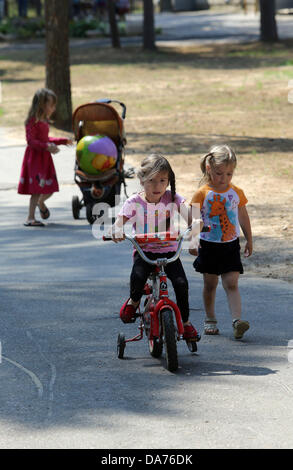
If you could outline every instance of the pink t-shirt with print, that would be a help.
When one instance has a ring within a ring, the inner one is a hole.
[[[179,217],[179,211],[180,205],[184,203],[185,199],[176,193],[174,201],[172,201],[171,191],[167,190],[161,198],[159,203],[156,204],[147,202],[143,197],[143,193],[138,193],[133,195],[127,199],[119,213],[119,215],[128,218],[133,227],[133,235],[171,231],[174,229],[176,217]],[[140,245],[144,252],[163,253],[176,251],[179,243],[175,241],[164,241],[158,240],[158,242],[147,243],[147,242]]]

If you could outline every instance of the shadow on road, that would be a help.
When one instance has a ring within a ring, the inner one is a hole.
[[[1,283],[1,310],[0,328],[3,355],[35,374],[35,380],[14,365],[4,360],[1,366],[2,382],[0,420],[22,424],[26,429],[71,426],[106,428],[115,424],[109,417],[130,414],[138,418],[142,416],[173,417],[179,414],[182,389],[190,387],[193,400],[200,399],[204,387],[213,384],[219,386],[229,379],[230,386],[239,386],[245,377],[260,377],[276,374],[280,366],[280,354],[286,344],[289,311],[283,311],[282,318],[273,311],[280,295],[288,293],[285,285],[282,293],[278,284],[259,281],[251,283],[247,280],[243,287],[245,304],[252,327],[246,338],[237,342],[233,339],[229,315],[223,305],[223,294],[219,294],[219,321],[221,333],[218,337],[203,337],[199,345],[198,354],[190,354],[184,342],[178,344],[180,369],[174,375],[165,370],[164,357],[158,361],[149,355],[146,340],[126,346],[125,360],[119,360],[116,356],[116,343],[118,332],[122,331],[129,337],[137,333],[136,325],[124,325],[120,323],[118,312],[121,304],[128,294],[128,269],[121,269],[114,277],[106,274],[103,263],[99,263],[99,249],[97,253],[96,277],[88,281],[46,282],[46,262],[41,260],[39,270],[40,282]],[[201,284],[196,278],[192,283],[191,304],[195,305]],[[38,378],[42,386],[43,392],[40,397],[34,384]],[[198,314],[192,316],[193,322],[199,326],[202,320]],[[117,252],[111,252],[117,264]]]
[[[131,143],[132,151],[140,153],[141,149],[134,143],[143,141],[145,150],[148,151],[148,146],[153,151],[161,150],[168,155],[176,155],[179,153],[183,153],[187,155],[202,154],[206,153],[207,147],[211,146],[211,140],[205,135],[196,134],[194,135],[188,135],[179,133],[173,134],[165,133],[163,143],[162,140],[162,134],[148,132],[148,134],[128,133],[128,138]],[[276,139],[264,137],[240,136],[221,134],[213,134],[213,144],[227,142],[240,154],[263,153],[275,151],[279,153],[283,152],[286,153],[291,151],[293,144],[293,139],[288,139],[284,138]]]

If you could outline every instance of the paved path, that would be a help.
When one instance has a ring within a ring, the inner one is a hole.
[[[161,46],[168,45],[176,45],[179,40],[181,44],[188,45],[210,43],[229,43],[246,42],[259,40],[260,20],[259,14],[230,13],[211,11],[197,12],[163,13],[155,14],[155,26],[162,31],[156,37],[156,43]],[[280,39],[293,38],[293,15],[288,15],[278,14],[276,16],[279,35]],[[110,44],[110,38],[93,38],[91,39],[71,39],[71,47],[105,46]],[[40,48],[44,48],[44,42],[33,42],[26,43],[0,43],[0,51],[8,51],[16,49]],[[142,14],[133,14],[127,16],[127,22],[131,31],[136,31],[139,24],[142,24]],[[121,37],[121,41],[122,45],[131,44],[138,44],[142,41],[141,37],[135,36]]]
[[[183,343],[178,344],[180,368],[176,374],[169,373],[164,366],[164,358],[158,361],[149,355],[145,341],[127,345],[124,361],[116,358],[116,340],[119,330],[132,337],[137,331],[136,325],[122,325],[118,317],[120,305],[127,295],[131,262],[131,249],[127,242],[117,245],[101,242],[93,237],[91,228],[85,219],[73,220],[71,210],[71,196],[79,193],[79,188],[72,182],[74,151],[68,148],[54,157],[62,190],[50,200],[51,217],[46,228],[27,229],[23,225],[29,197],[17,195],[15,190],[24,149],[7,145],[0,148],[0,250],[1,256],[0,279],[1,312],[0,319],[0,337],[2,349],[2,361],[0,365],[1,398],[0,403],[0,448],[126,449],[133,448],[165,449],[232,448],[293,448],[292,428],[293,424],[293,363],[288,361],[288,341],[293,338],[292,323],[293,285],[276,280],[242,276],[241,287],[245,317],[251,322],[251,329],[243,340],[237,342],[233,339],[230,319],[222,288],[218,291],[217,308],[221,334],[217,337],[202,337],[197,354],[191,354]],[[182,258],[190,283],[191,320],[202,330],[203,310],[201,296],[202,278],[193,272],[191,256],[184,252]],[[136,180],[128,180],[130,193],[136,189]]]
[[[156,26],[162,28],[162,36],[158,36],[159,43],[169,43],[173,41],[180,40],[186,43],[235,42],[246,42],[259,40],[260,18],[259,14],[229,13],[213,13],[213,9],[210,12],[199,13],[197,12],[188,12],[172,14],[168,13],[161,14],[156,17]],[[293,17],[289,15],[276,15],[279,35],[280,39],[293,37]]]

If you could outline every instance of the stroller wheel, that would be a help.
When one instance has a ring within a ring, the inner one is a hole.
[[[94,214],[93,216],[92,210],[92,206],[88,204],[86,206],[86,217],[89,223],[90,224],[92,225],[96,220],[97,217]]]
[[[73,196],[72,199],[72,208],[73,218],[75,219],[79,219],[80,209],[81,208],[78,196]]]

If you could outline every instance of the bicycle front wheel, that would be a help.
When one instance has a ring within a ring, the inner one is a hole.
[[[177,344],[176,335],[176,331],[174,325],[173,317],[173,313],[170,309],[166,309],[162,311],[161,317],[165,349],[167,368],[170,372],[176,371],[178,367]]]
[[[148,340],[150,355],[151,353],[152,357],[158,358],[161,357],[163,349],[163,344],[160,340],[159,338],[154,338]]]

